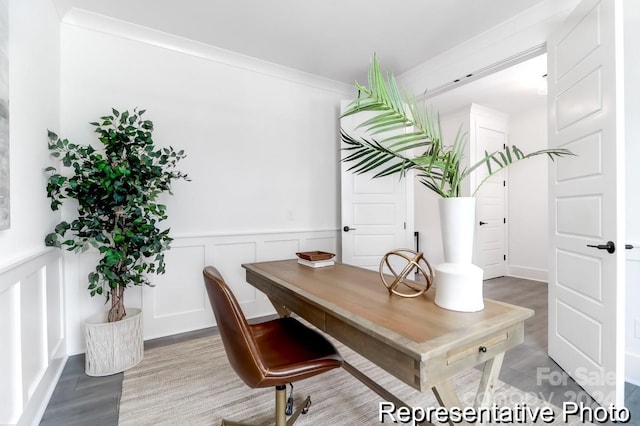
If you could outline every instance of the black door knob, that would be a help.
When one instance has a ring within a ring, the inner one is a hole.
[[[344,226],[343,229],[344,232],[349,232],[351,230],[356,230],[356,228],[351,228],[348,226]]]
[[[479,223],[480,226],[487,224],[487,222],[481,221]]]
[[[611,254],[615,252],[615,246],[614,242],[610,241],[609,240],[606,244],[592,245],[587,245],[587,247],[596,248],[602,250],[607,250],[607,252]]]

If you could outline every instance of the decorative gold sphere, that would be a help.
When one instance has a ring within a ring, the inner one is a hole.
[[[398,249],[386,253],[381,260],[379,270],[380,278],[390,294],[395,294],[402,297],[416,297],[422,295],[425,291],[429,289],[433,281],[433,271],[430,265],[424,257],[422,252],[417,252],[410,249]],[[425,281],[424,285],[413,280],[407,280],[407,276],[416,269],[424,277]],[[390,259],[393,257],[399,257],[403,259],[406,264],[399,273],[394,268]],[[407,292],[401,292],[397,290],[401,284],[407,287],[411,291]],[[394,278],[391,283],[386,282],[391,276],[385,273],[385,266]]]

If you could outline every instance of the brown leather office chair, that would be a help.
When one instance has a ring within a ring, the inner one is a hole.
[[[251,388],[276,386],[276,407],[275,422],[276,426],[292,425],[301,413],[305,414],[310,404],[309,395],[295,413],[287,413],[286,388],[287,384],[317,375],[342,365],[342,358],[332,344],[318,332],[308,327],[291,317],[281,318],[256,324],[248,323],[235,297],[216,268],[208,265],[203,271],[205,284],[229,362],[240,378]],[[221,425],[240,425],[244,424],[223,420]],[[287,422],[285,414],[292,414]]]

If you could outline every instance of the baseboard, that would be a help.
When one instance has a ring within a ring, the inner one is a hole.
[[[543,282],[548,282],[548,271],[543,269],[532,268],[520,266],[512,265],[508,265],[508,275],[514,277]]]
[[[640,386],[640,354],[625,352],[625,381],[637,386]]]
[[[63,357],[54,359],[50,362],[37,387],[24,409],[20,418],[16,425],[25,426],[34,426],[39,425],[42,418],[64,368],[68,357]]]

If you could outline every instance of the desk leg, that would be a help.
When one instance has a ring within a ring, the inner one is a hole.
[[[498,354],[492,359],[486,361],[483,372],[475,398],[474,404],[475,408],[484,407],[489,407],[492,401],[495,388],[504,357],[505,353],[503,352]],[[455,392],[451,379],[447,379],[435,385],[432,389],[436,398],[441,406],[448,408],[455,407],[464,407]],[[464,425],[469,423],[460,423]]]
[[[392,402],[397,408],[402,407],[406,407],[410,408],[409,405],[404,402],[388,391],[355,367],[345,360],[343,363],[343,369],[370,389],[382,397],[384,401]],[[435,426],[430,422],[419,422],[422,425]]]
[[[488,407],[492,400],[496,384],[501,368],[505,353],[503,352],[498,354],[493,358],[487,361],[485,364],[482,377],[478,389],[475,400],[475,407]]]
[[[455,392],[451,379],[446,379],[432,387],[432,390],[437,400],[441,406],[451,410],[451,407],[458,407],[463,408],[463,406]],[[465,422],[455,423],[457,425],[468,425],[469,423]],[[449,421],[450,425],[454,425],[454,422],[450,422]]]
[[[291,316],[292,311],[286,307],[276,302],[272,299],[269,296],[269,300],[275,309],[277,313],[280,317],[287,317]]]

